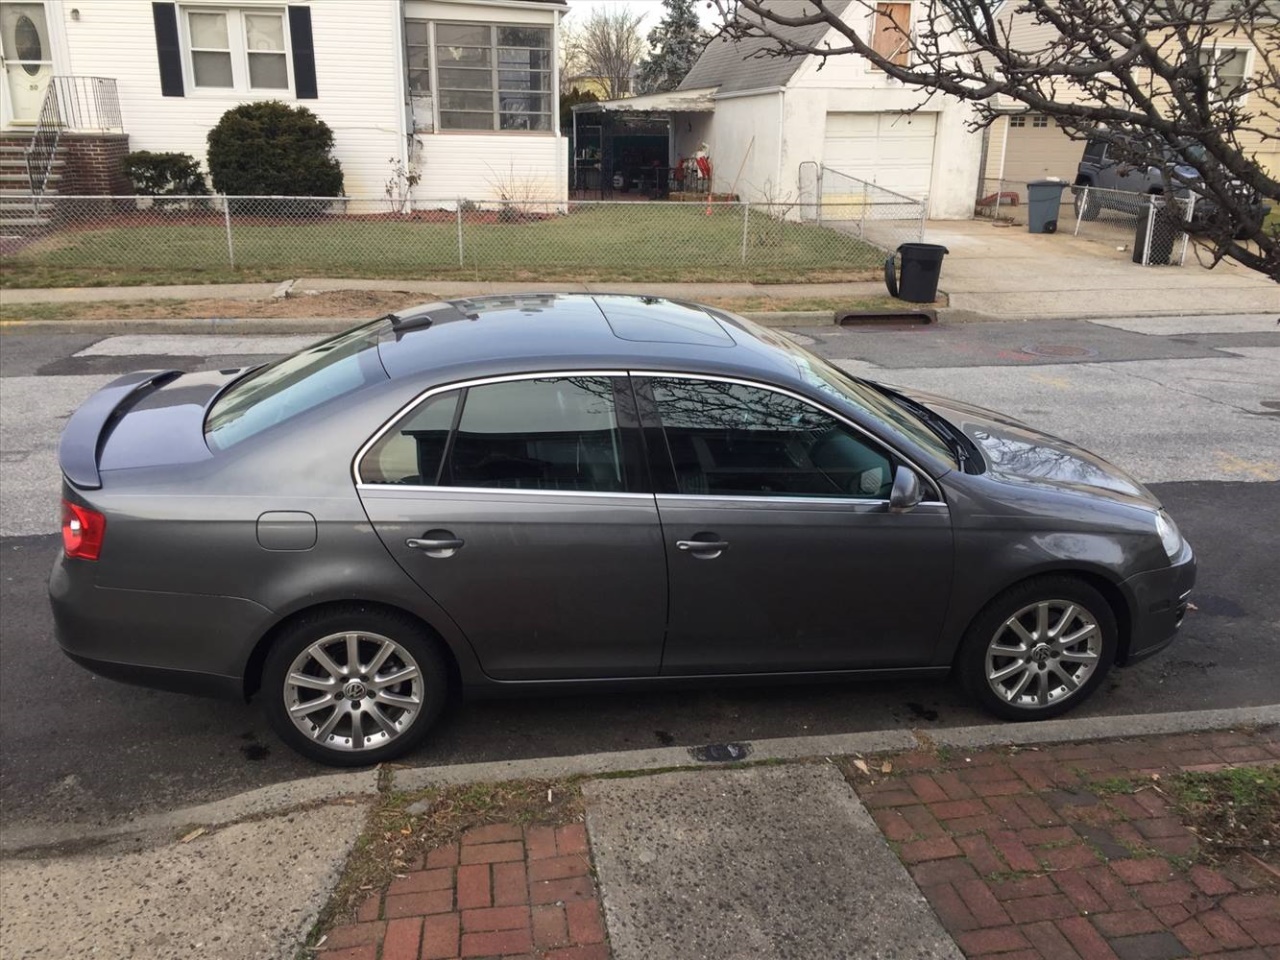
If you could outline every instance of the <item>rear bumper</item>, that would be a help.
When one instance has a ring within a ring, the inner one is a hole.
[[[49,592],[57,642],[67,656],[93,672],[106,678],[172,691],[231,698],[243,698],[245,668],[254,645],[271,613],[264,607],[240,598],[97,587],[92,562],[58,558],[50,577]]]
[[[1123,586],[1129,598],[1132,615],[1129,641],[1119,662],[1123,665],[1132,664],[1159,652],[1172,643],[1181,627],[1188,608],[1188,601],[1196,580],[1196,561],[1189,545],[1184,544],[1183,553],[1167,568],[1135,575],[1124,582]]]

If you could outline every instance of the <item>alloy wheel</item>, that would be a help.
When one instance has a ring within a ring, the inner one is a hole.
[[[319,746],[338,751],[363,751],[385,746],[408,730],[422,710],[425,683],[418,663],[403,646],[384,636],[362,632],[344,632],[327,636],[309,645],[292,663],[284,681],[283,695],[289,718],[300,731]]]
[[[1009,705],[1032,711],[1060,703],[1074,696],[1087,682],[1096,670],[1101,658],[1103,636],[1096,617],[1079,603],[1065,600],[1043,600],[1027,605],[1003,622],[988,644],[985,660],[987,682],[996,695]]]

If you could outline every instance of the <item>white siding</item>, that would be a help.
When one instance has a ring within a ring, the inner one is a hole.
[[[549,136],[450,133],[418,137],[421,147],[419,166],[422,178],[414,193],[417,200],[449,200],[463,198],[473,200],[498,200],[505,194],[511,199],[526,201],[563,201],[567,198],[568,142],[566,138]]]
[[[388,0],[311,0],[311,9],[319,99],[289,101],[311,109],[332,128],[335,136],[334,154],[342,164],[347,195],[382,195],[390,172],[389,159],[401,155],[402,104],[397,4]],[[151,0],[113,0],[109,2],[79,2],[80,20],[64,20],[73,74],[116,78],[131,150],[184,151],[204,161],[207,134],[225,111],[245,101],[272,97],[232,93],[188,90],[183,98],[161,96]],[[234,6],[272,6],[264,3],[243,2]]]

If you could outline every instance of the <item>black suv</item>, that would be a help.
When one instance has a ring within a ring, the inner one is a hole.
[[[1104,207],[1135,216],[1147,208],[1147,196],[1165,194],[1165,173],[1175,185],[1173,195],[1184,200],[1194,192],[1185,184],[1193,184],[1200,180],[1200,174],[1187,160],[1200,160],[1205,149],[1197,143],[1188,143],[1176,150],[1166,144],[1151,144],[1134,137],[1116,135],[1107,139],[1094,138],[1087,141],[1073,187],[1075,210],[1081,220],[1095,220]],[[1198,196],[1192,214],[1192,228],[1208,226],[1214,220],[1218,207],[1212,200]],[[1260,219],[1269,214],[1269,207],[1262,204],[1258,195],[1244,184],[1236,184],[1238,190],[1246,194]],[[1145,164],[1141,158],[1161,158],[1161,165]],[[1099,188],[1086,191],[1084,187]]]

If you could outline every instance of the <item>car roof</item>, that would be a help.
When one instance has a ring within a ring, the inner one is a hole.
[[[389,324],[378,345],[382,362],[392,380],[429,373],[445,376],[567,369],[653,369],[731,374],[791,383],[800,378],[798,364],[779,335],[724,312],[695,304],[657,297],[616,294],[533,293],[460,299],[427,303],[388,316]]]

